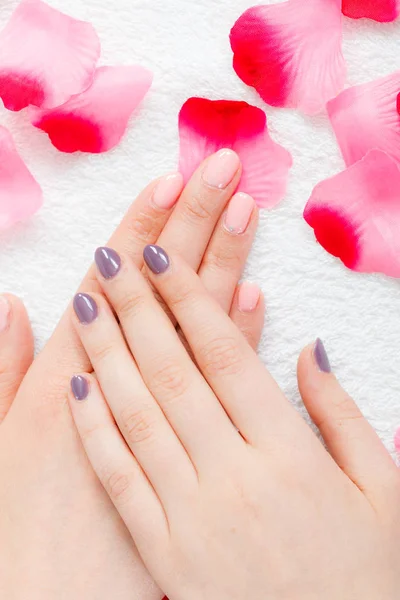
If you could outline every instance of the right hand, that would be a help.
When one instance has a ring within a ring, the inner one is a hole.
[[[163,597],[142,563],[120,518],[90,467],[76,432],[67,403],[66,391],[72,374],[90,370],[90,363],[72,327],[69,308],[47,346],[34,362],[13,399],[21,379],[16,376],[4,395],[3,406],[12,406],[0,428],[0,597],[12,600],[110,600],[158,600]],[[168,196],[158,185],[166,179],[155,181],[140,194],[108,245],[131,256],[136,264],[141,268],[143,248],[150,243],[159,243],[172,252],[181,254],[200,275],[207,288],[244,332],[253,347],[257,346],[263,323],[264,309],[262,297],[253,311],[239,310],[237,286],[254,237],[257,223],[257,208],[251,205],[248,227],[240,234],[226,230],[222,215],[240,180],[241,168],[236,154],[221,152],[205,161],[181,195],[178,177],[173,180],[169,206],[156,206],[154,199],[168,200]],[[100,292],[92,268],[79,289],[85,292]],[[232,228],[241,224],[236,204],[230,214]],[[18,372],[24,371],[30,361],[28,357]],[[172,213],[172,203],[180,197]],[[241,198],[243,205],[250,200]]]

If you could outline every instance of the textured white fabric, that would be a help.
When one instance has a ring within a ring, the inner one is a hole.
[[[296,382],[296,359],[302,347],[317,336],[324,338],[335,373],[354,396],[389,448],[393,451],[393,433],[400,420],[400,282],[380,276],[359,275],[348,271],[315,243],[313,233],[302,219],[302,211],[314,184],[342,169],[343,163],[326,115],[311,119],[294,112],[268,108],[236,76],[231,66],[232,57],[228,39],[230,27],[243,10],[249,7],[250,0],[51,0],[53,6],[94,24],[102,39],[102,64],[139,62],[155,71],[154,86],[121,146],[111,153],[101,156],[65,156],[54,150],[44,134],[30,127],[26,115],[15,115],[0,109],[0,123],[10,128],[22,155],[45,191],[45,206],[30,222],[0,236],[0,289],[21,295],[27,305],[33,322],[39,350],[50,335],[89,264],[96,246],[104,243],[137,193],[150,179],[176,168],[178,152],[177,117],[180,106],[192,94],[213,98],[242,99],[266,108],[272,135],[293,153],[294,162],[287,199],[271,213],[263,213],[256,243],[247,270],[247,277],[261,284],[267,297],[268,318],[261,350],[264,361],[292,400],[300,406]],[[367,21],[357,22],[346,19],[344,23],[344,49],[349,69],[349,84],[364,82],[397,69],[400,50],[400,24],[382,25]],[[18,0],[0,0],[0,27],[5,25]]]

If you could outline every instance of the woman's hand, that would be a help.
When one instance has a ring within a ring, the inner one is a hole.
[[[0,376],[0,392],[6,388],[2,412],[13,404],[0,429],[0,597],[18,600],[61,600],[73,598],[77,600],[159,600],[162,595],[145,568],[120,517],[93,473],[76,432],[67,403],[67,383],[75,372],[90,369],[90,363],[71,324],[69,309],[45,349],[34,362],[13,399],[22,377]],[[258,342],[263,322],[264,306],[258,290],[252,287],[237,287],[257,227],[257,210],[252,200],[244,196],[232,199],[241,175],[239,159],[232,151],[222,151],[205,162],[182,192],[182,177],[178,174],[155,181],[140,194],[110,242],[116,249],[126,253],[138,268],[143,267],[143,247],[157,241],[185,257],[220,304],[245,331],[254,345]],[[28,367],[32,350],[30,332],[14,361],[4,349],[0,333],[0,355],[17,374]],[[91,268],[81,287],[82,292],[100,292],[95,273]],[[17,307],[12,314],[13,332],[26,326],[26,315]]]
[[[171,600],[287,600],[396,600],[400,586],[400,474],[379,440],[330,371],[329,361],[321,342],[303,352],[299,367],[300,386],[306,405],[324,437],[331,455],[291,405],[231,320],[205,288],[198,276],[175,251],[169,255],[158,246],[149,246],[143,251],[151,280],[180,325],[196,362],[196,367],[138,269],[127,256],[103,249],[97,253],[99,282],[110,304],[99,294],[76,296],[74,324],[95,370],[96,378],[84,373],[72,378],[71,406],[80,436],[92,465],[125,522],[149,571]]]

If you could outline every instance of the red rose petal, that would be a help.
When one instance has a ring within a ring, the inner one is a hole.
[[[185,181],[189,180],[193,173],[207,156],[223,148],[235,149],[241,159],[244,172],[238,189],[253,196],[259,206],[271,208],[283,198],[286,192],[288,173],[293,162],[290,153],[271,139],[268,130],[266,116],[262,110],[244,102],[228,101],[216,101],[200,98],[190,98],[182,107],[179,118],[180,144],[180,170],[184,177]]]
[[[73,96],[66,104],[50,110],[31,109],[32,121],[34,126],[46,132],[57,149],[63,152],[72,153],[78,151],[93,153],[102,153],[114,148],[120,141],[124,134],[128,125],[129,119],[150,88],[152,81],[152,74],[147,70],[139,66],[122,66],[120,67],[101,67],[96,72],[92,86],[80,95]]]
[[[342,0],[342,10],[343,14],[353,19],[366,18],[372,19],[381,22],[391,22],[396,20],[399,15],[399,7],[398,0]]]
[[[346,76],[346,69],[341,47],[342,43],[342,17],[340,0],[289,0],[284,3],[253,7],[246,11],[238,20],[232,29],[230,38],[234,57],[234,68],[239,77],[248,85],[253,86],[267,103],[274,106],[299,108],[306,113],[312,114],[321,111],[328,100],[334,97],[343,87]]]
[[[400,171],[393,159],[381,151],[371,150],[366,157],[339,174],[318,184],[314,190],[304,212],[305,220],[314,230],[317,239],[328,252],[340,258],[347,267],[355,271],[370,273],[377,272],[394,277],[400,277],[400,237],[398,233],[400,229]]]
[[[91,24],[76,20],[52,8],[40,0],[23,0],[14,13],[9,23],[0,35],[0,96],[6,108],[13,111],[18,111],[30,105],[48,108],[63,104],[74,94],[79,93],[89,86],[92,80],[96,64],[100,54],[100,43],[97,35]]]

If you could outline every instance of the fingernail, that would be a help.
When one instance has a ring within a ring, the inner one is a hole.
[[[248,226],[255,206],[255,202],[253,198],[247,194],[243,193],[237,193],[232,197],[225,215],[225,228],[231,233],[236,235],[243,234],[246,230]]]
[[[245,313],[249,313],[254,312],[257,307],[258,303],[260,299],[261,292],[259,287],[255,284],[248,282],[243,282],[240,287],[239,291],[238,300],[238,306],[240,311]]]
[[[102,247],[96,250],[95,255],[95,261],[98,268],[102,276],[106,279],[111,279],[117,275],[121,267],[121,261],[120,257],[116,251],[110,248]]]
[[[0,333],[5,331],[8,327],[10,322],[11,311],[11,307],[9,302],[7,298],[4,296],[0,296]]]
[[[88,398],[89,392],[89,383],[84,377],[80,376],[74,376],[71,380],[71,389],[74,396],[77,401],[82,401]]]
[[[168,270],[170,263],[169,258],[167,254],[161,247],[154,245],[149,245],[145,247],[143,255],[146,263],[150,270],[155,274],[162,274]]]
[[[331,373],[331,367],[329,359],[322,340],[318,338],[315,344],[314,349],[314,356],[318,367],[321,372],[327,373]]]
[[[181,173],[172,173],[162,178],[154,190],[152,197],[153,203],[159,208],[166,210],[171,209],[177,201],[183,189],[183,177]]]
[[[225,189],[231,182],[235,176],[240,166],[240,160],[237,154],[231,150],[227,149],[222,149],[209,159],[204,171],[203,178],[206,183],[212,187],[220,189]]]
[[[73,303],[74,309],[77,316],[80,322],[87,325],[92,323],[96,319],[98,315],[98,308],[96,303],[93,298],[87,294],[80,293],[75,296]]]

